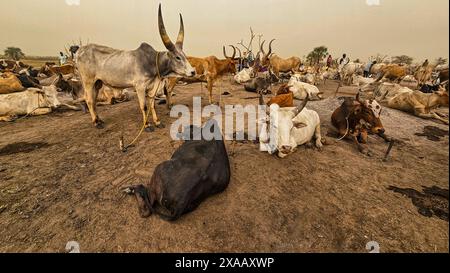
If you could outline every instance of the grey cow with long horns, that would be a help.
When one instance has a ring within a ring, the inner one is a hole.
[[[162,89],[164,84],[163,79],[170,77],[174,77],[185,76],[190,77],[195,75],[195,71],[188,61],[183,51],[184,31],[184,26],[182,16],[180,13],[180,28],[177,40],[175,44],[172,42],[167,33],[164,25],[160,3],[158,11],[158,22],[160,35],[165,46],[168,51],[162,52],[156,51],[153,47],[146,43],[142,43],[138,49],[130,51],[117,50],[109,47],[93,44],[91,44],[81,47],[76,54],[76,65],[81,77],[85,91],[86,100],[94,125],[98,128],[103,128],[104,123],[99,117],[96,110],[96,101],[98,93],[103,85],[117,89],[133,88],[136,90],[145,125],[146,131],[153,131],[154,127],[148,122],[149,111],[151,111],[154,124],[160,129],[164,126],[158,119],[155,109],[155,97],[158,91]]]

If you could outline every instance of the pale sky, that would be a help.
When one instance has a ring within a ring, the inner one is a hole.
[[[121,49],[135,49],[144,41],[159,50],[165,50],[158,33],[157,20],[157,5],[161,1],[166,27],[172,40],[176,40],[179,24],[178,13],[182,12],[186,30],[184,48],[187,55],[200,57],[214,55],[222,59],[222,45],[237,44],[243,37],[246,42],[249,38],[249,26],[253,27],[255,32],[263,34],[266,41],[276,37],[273,48],[280,57],[298,56],[303,57],[316,46],[325,45],[334,56],[341,55],[345,52],[353,59],[359,58],[364,61],[370,56],[379,53],[390,55],[406,54],[415,57],[417,62],[426,58],[433,60],[437,57],[448,57],[449,47],[449,0],[444,0],[13,0],[0,0],[0,49],[1,53],[8,46],[19,46],[27,55],[56,55],[68,44],[80,37],[84,40]],[[369,5],[370,1],[376,5]]]

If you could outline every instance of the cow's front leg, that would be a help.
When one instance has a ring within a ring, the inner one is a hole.
[[[153,88],[150,92],[148,97],[149,101],[148,106],[149,104],[149,111],[151,111],[153,121],[157,128],[163,128],[165,127],[159,119],[156,112],[155,105],[155,101],[156,95],[160,89],[161,88],[163,88],[164,82],[156,82],[153,87]]]
[[[136,88],[139,104],[143,117],[143,121],[144,127],[146,132],[152,132],[155,130],[154,127],[151,126],[148,119],[148,115],[149,111],[146,103],[146,88],[144,87],[138,87],[140,88]]]
[[[165,87],[165,88],[167,92],[166,96],[167,98],[167,106],[170,111],[173,106],[172,98],[173,94],[173,90],[175,87],[178,81],[175,77],[174,79],[170,79],[169,78],[168,83]]]
[[[42,115],[50,114],[52,111],[52,109],[50,108],[39,108],[35,110],[29,115],[35,116]]]
[[[322,144],[321,127],[320,123],[316,126],[315,131],[315,143],[316,147],[320,150],[322,150],[323,144]]]
[[[209,97],[209,103],[212,104],[213,104],[213,98],[212,94],[213,90],[214,80],[212,77],[208,77],[207,82],[207,86]]]
[[[371,152],[369,150],[366,145],[361,144],[358,140],[358,134],[354,134],[351,136],[354,142],[357,146],[359,151],[363,154],[368,155],[366,156],[371,156]]]
[[[104,128],[104,123],[98,116],[96,110],[96,105],[98,93],[98,89],[95,87],[95,83],[84,83],[85,93],[85,100],[89,110],[92,120],[92,121],[97,129],[101,129]]]

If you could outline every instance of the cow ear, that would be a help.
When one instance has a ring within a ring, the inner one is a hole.
[[[294,127],[298,129],[302,128],[307,127],[307,124],[303,122],[298,122],[294,121],[293,123]]]

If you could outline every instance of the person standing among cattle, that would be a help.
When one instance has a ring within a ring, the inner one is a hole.
[[[348,55],[344,53],[342,57],[339,61],[339,65],[340,69],[341,69],[350,62],[350,58],[347,56]]]
[[[327,67],[328,69],[332,66],[333,60],[332,56],[330,54],[327,59]]]
[[[60,52],[59,61],[60,59],[60,64],[61,66],[67,63],[68,57],[67,55],[63,54],[63,52]]]
[[[377,64],[377,61],[369,61],[367,65],[365,67],[364,72],[364,76],[365,78],[369,78],[371,69],[373,65]]]

